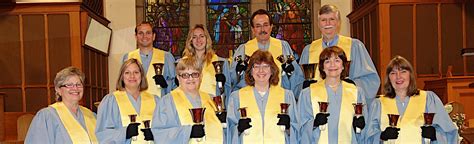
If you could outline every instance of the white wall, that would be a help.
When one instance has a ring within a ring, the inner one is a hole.
[[[346,16],[351,12],[352,5],[351,0],[321,0],[321,6],[328,4],[336,5],[341,13],[341,29],[340,34],[347,36],[350,36],[350,25],[349,20]],[[317,12],[314,13],[317,15]]]
[[[112,30],[112,36],[108,59],[109,69],[109,90],[114,92],[117,79],[118,79],[119,71],[122,61],[122,56],[127,52],[134,50],[136,47],[136,41],[134,35],[134,29],[136,25],[136,20],[135,1],[127,0],[104,0],[105,10],[105,17],[112,22],[108,25]]]

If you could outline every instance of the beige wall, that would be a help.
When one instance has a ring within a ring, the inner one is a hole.
[[[134,35],[134,29],[136,24],[136,20],[135,1],[125,0],[105,0],[104,4],[105,10],[105,17],[112,22],[108,25],[112,30],[112,36],[108,59],[109,63],[109,87],[110,91],[115,90],[116,81],[119,74],[119,70],[122,62],[122,58],[123,54],[136,48],[136,43]]]
[[[134,36],[134,28],[136,24],[142,20],[137,20],[137,12],[141,15],[141,6],[136,6],[135,1],[121,0],[105,0],[105,17],[111,21],[109,27],[113,30],[109,56],[109,85],[111,91],[115,90],[115,83],[117,79],[123,55],[127,52],[135,49],[136,43]],[[346,15],[350,13],[351,9],[351,2],[348,0],[313,0],[313,18],[315,21],[313,24],[313,31],[314,39],[321,38],[316,21],[317,19],[317,12],[322,5],[330,3],[335,5],[341,10],[342,24],[341,34],[346,35],[350,35],[350,25]],[[190,25],[191,27],[197,24],[206,24],[206,7],[205,9],[206,0],[190,0]],[[266,9],[266,0],[251,0],[251,11],[253,12],[259,9]],[[138,0],[137,3],[141,3],[142,0]],[[140,15],[138,18],[142,18]]]

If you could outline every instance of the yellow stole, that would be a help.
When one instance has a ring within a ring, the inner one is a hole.
[[[277,124],[279,119],[278,120],[277,116],[280,112],[280,103],[285,103],[285,94],[284,89],[279,86],[270,86],[268,98],[267,103],[265,109],[265,113],[264,117],[266,123],[262,124],[262,119],[260,111],[257,104],[253,88],[252,86],[247,86],[239,90],[240,104],[240,108],[246,107],[247,113],[247,117],[251,119],[251,123],[252,127],[248,129],[250,135],[242,135],[243,143],[247,144],[252,143],[262,143],[281,144],[285,144],[285,134],[280,128]]]
[[[278,59],[277,61],[277,57],[283,54],[283,50],[281,41],[277,39],[270,37],[270,45],[268,49],[268,51],[272,54],[274,61],[279,69],[278,77],[281,78],[281,74],[282,70],[281,65],[282,64]],[[255,38],[246,43],[245,46],[245,55],[251,56],[253,53],[259,49],[257,39]],[[278,84],[279,86],[281,83],[281,79]]]
[[[137,123],[142,123],[139,125],[139,129],[143,129],[144,127],[143,121],[146,120],[150,120],[150,127],[152,123],[153,113],[155,109],[156,105],[154,96],[150,94],[147,92],[142,92],[140,93],[141,99],[140,114],[138,114],[129,99],[126,92],[124,91],[116,91],[113,93],[115,97],[120,111],[121,117],[122,127],[126,127],[130,124],[130,120],[129,115],[133,114],[137,115],[136,120]],[[136,141],[132,141],[132,143],[145,143],[143,133],[139,132],[139,134]]]
[[[208,94],[204,92],[200,91],[200,95],[202,107],[207,109],[205,110],[204,117],[205,141],[198,142],[190,139],[189,143],[223,143],[223,129],[221,124],[219,120],[215,114],[216,108],[213,102]],[[179,87],[171,92],[176,108],[179,118],[181,125],[194,125],[191,114],[189,110],[190,109],[194,108],[185,95],[184,90],[183,92]]]
[[[420,94],[418,95],[411,96],[403,116],[400,116],[398,122],[397,127],[400,128],[399,135],[398,139],[396,139],[396,144],[415,143],[422,143],[421,131],[421,127],[424,123],[423,113],[425,112],[426,104],[426,91],[421,91],[420,89]],[[384,129],[389,126],[389,122],[387,114],[398,114],[398,108],[396,104],[396,98],[390,98],[383,96],[381,98],[380,96],[381,108],[380,128],[383,132]]]
[[[212,63],[212,62],[217,61],[218,61],[218,59],[217,55],[213,55],[212,60],[211,58],[211,63],[208,64],[208,63],[204,61],[202,73],[202,80],[200,86],[200,90],[209,94],[216,95],[216,84],[215,73],[215,69]]]
[[[354,116],[355,112],[352,104],[357,102],[357,98],[358,94],[357,87],[352,84],[347,83],[341,80],[342,86],[342,98],[339,118],[338,127],[338,143],[352,143],[352,130],[353,132],[352,123],[352,117]],[[313,112],[313,118],[319,113],[319,102],[328,102],[328,97],[327,92],[325,84],[325,80],[323,80],[316,83],[310,86],[311,92],[311,100]],[[328,139],[329,139],[328,131],[329,127],[325,130],[320,132],[320,137],[318,143],[329,143]]]
[[[68,133],[68,134],[71,139],[72,143],[92,143],[97,144],[98,142],[95,133],[96,119],[92,111],[84,107],[80,106],[80,108],[84,118],[87,130],[82,127],[80,123],[76,120],[72,114],[64,104],[63,102],[57,102],[49,106],[54,108],[57,112],[61,121],[65,128]]]
[[[322,43],[323,42],[322,38],[317,40],[316,40],[311,43],[309,50],[308,59],[309,57],[308,62],[309,64],[314,63],[319,63],[319,59],[320,55],[323,50]],[[352,38],[340,35],[339,36],[339,37],[337,45],[338,47],[342,48],[346,55],[348,61],[351,61],[351,52]],[[323,80],[320,78],[320,74],[318,69],[318,65],[316,65],[315,72],[316,72],[314,80],[319,80],[317,81]]]
[[[153,66],[154,63],[163,63],[164,65],[165,53],[165,52],[156,48],[153,48],[152,60],[151,61],[148,67],[148,71],[146,72],[146,76],[148,84],[148,87],[147,92],[154,95],[161,97],[161,90],[162,88],[155,84],[153,77],[154,75],[155,77],[155,70]],[[128,59],[133,58],[137,59],[140,63],[142,63],[143,67],[145,67],[142,62],[140,55],[140,53],[139,49],[137,49],[133,51],[128,53]],[[166,67],[165,68],[164,66],[162,71],[164,72]]]

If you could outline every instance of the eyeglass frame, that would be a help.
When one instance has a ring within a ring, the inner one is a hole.
[[[78,83],[74,84],[70,83],[68,84],[64,84],[59,86],[59,88],[65,87],[68,88],[74,88],[74,87],[78,88],[82,88],[85,86],[81,83]]]
[[[252,66],[252,70],[266,70],[271,69],[271,65],[267,64],[255,64]]]
[[[182,73],[177,75],[184,79],[189,79],[190,77],[195,78],[199,78],[201,75],[202,74],[198,72],[195,72],[191,73]]]

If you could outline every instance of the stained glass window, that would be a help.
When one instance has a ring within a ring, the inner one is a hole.
[[[153,44],[155,47],[163,50],[168,51],[173,54],[176,58],[180,57],[184,49],[185,45],[186,38],[189,28],[189,0],[145,0],[145,17],[146,21],[151,22],[154,26],[154,30],[156,34],[155,40]]]
[[[267,0],[267,7],[269,12],[272,16],[274,24],[272,32],[272,36],[277,38],[286,40],[290,45],[294,51],[300,55],[305,45],[312,43],[312,27],[311,29],[312,21],[312,10],[311,12],[312,5],[311,0]]]
[[[227,58],[230,56],[228,51],[236,49],[239,45],[248,41],[250,34],[249,35],[250,29],[249,23],[250,11],[250,4],[249,0],[207,0],[207,24],[209,32],[212,38],[213,43],[213,47],[215,50],[217,55]]]

